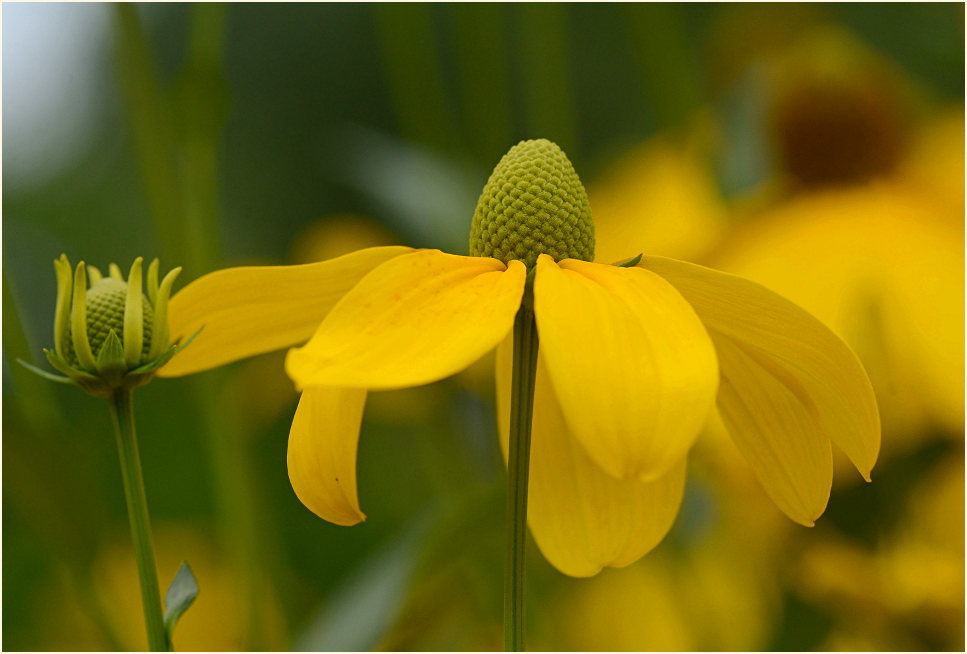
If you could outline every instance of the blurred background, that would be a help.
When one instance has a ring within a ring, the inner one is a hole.
[[[588,188],[598,232],[597,260],[611,262],[643,252],[687,259],[753,278],[815,313],[854,347],[871,374],[883,417],[883,449],[869,485],[847,465],[838,465],[828,509],[812,530],[795,525],[773,506],[719,426],[712,424],[691,453],[684,505],[668,538],[639,563],[583,580],[561,576],[529,546],[527,629],[532,650],[964,650],[964,4],[198,4],[40,4],[3,5],[3,638],[5,650],[143,649],[146,644],[117,456],[105,403],[28,374],[15,358],[45,366],[41,350],[52,345],[56,256],[126,269],[137,255],[185,267],[175,289],[220,266],[312,262],[371,245],[399,243],[465,254],[476,198],[501,154],[522,138],[548,137],[565,149]],[[297,398],[277,352],[189,378],[157,380],[135,394],[141,450],[162,588],[187,558],[202,589],[174,635],[181,650],[501,650],[504,478],[494,422],[492,366],[487,361],[430,387],[370,395],[359,445],[359,492],[368,521],[351,529],[327,524],[302,507],[289,486],[285,462],[288,429]]]

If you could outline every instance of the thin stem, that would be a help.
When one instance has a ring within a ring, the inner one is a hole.
[[[118,390],[109,402],[118,446],[129,519],[139,573],[143,607],[146,622],[149,648],[153,651],[171,651],[163,621],[163,616],[142,473],[135,429],[131,390]]]
[[[507,534],[507,558],[505,570],[504,609],[505,649],[509,651],[524,651],[524,598],[526,525],[531,428],[538,347],[538,337],[533,310],[526,296],[517,314],[514,325],[513,366],[508,471]]]

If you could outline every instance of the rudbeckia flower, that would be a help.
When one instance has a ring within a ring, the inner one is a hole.
[[[594,232],[587,195],[569,160],[553,142],[523,141],[505,154],[484,188],[471,224],[470,257],[403,247],[373,247],[327,261],[299,266],[235,268],[214,272],[190,284],[171,300],[171,333],[178,337],[205,327],[194,344],[162,370],[168,376],[191,373],[247,356],[305,342],[288,353],[285,369],[302,393],[290,431],[288,454],[289,479],[300,500],[318,516],[348,526],[366,519],[358,503],[355,468],[358,437],[367,392],[422,385],[453,375],[496,347],[499,427],[506,450],[509,415],[511,333],[521,301],[532,303],[540,345],[534,400],[530,472],[529,525],[546,559],[567,575],[591,576],[605,566],[621,567],[637,560],[660,541],[674,520],[683,492],[686,454],[715,406],[771,497],[793,519],[808,526],[823,512],[830,491],[832,471],[831,443],[838,444],[867,480],[879,447],[879,421],[872,390],[862,366],[847,346],[813,317],[764,288],[740,278],[676,260],[649,256],[616,265],[594,263]]]

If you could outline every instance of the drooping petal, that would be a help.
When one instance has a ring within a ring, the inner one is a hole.
[[[729,431],[771,496],[793,519],[808,524],[823,511],[829,491],[831,470],[824,443],[829,440],[841,447],[867,481],[878,454],[880,441],[880,422],[872,387],[858,358],[842,340],[804,310],[754,282],[696,265],[659,257],[645,257],[640,264],[664,277],[692,304],[713,339],[719,353],[723,382],[717,404]]]
[[[796,522],[808,526],[824,511],[830,494],[833,472],[830,440],[822,434],[813,411],[798,398],[794,381],[787,385],[782,379],[786,376],[767,358],[751,348],[741,346],[726,338],[721,338],[713,332],[712,338],[719,354],[722,374],[718,403],[723,424],[777,506]]]
[[[706,331],[692,309],[672,286],[649,271],[569,260],[557,264],[543,255],[538,261],[535,282],[535,311],[542,350],[550,378],[571,432],[600,466],[617,478],[657,479],[685,457],[713,407],[719,378],[714,349]]]
[[[331,311],[305,346],[290,351],[286,361],[286,371],[299,387],[319,385],[375,389],[391,389],[427,384],[458,372],[495,347],[510,330],[522,297],[526,273],[523,264],[512,260],[508,266],[496,259],[450,255],[436,250],[424,250],[398,257],[379,266],[357,284]]]
[[[288,473],[292,487],[302,503],[320,517],[335,524],[349,526],[365,520],[365,515],[360,510],[357,493],[356,460],[358,440],[363,410],[367,394],[365,390],[311,387],[302,393],[290,430],[287,454]]]
[[[651,483],[635,479],[620,480],[611,476],[594,463],[569,431],[549,380],[542,356],[538,364],[532,432],[528,510],[528,522],[536,542],[547,560],[563,573],[577,577],[593,576],[605,566],[620,567],[633,563],[657,545],[671,527],[681,502],[685,476],[685,461],[674,464],[669,472]],[[502,450],[506,462],[508,451],[512,362],[512,337],[508,337],[497,349],[497,405]]]
[[[336,302],[372,269],[390,259],[412,251],[410,247],[392,246],[365,249],[328,261],[296,266],[242,267],[219,270],[199,278],[174,295],[168,306],[171,338],[184,340],[204,326],[191,346],[178,354],[158,375],[178,376],[205,370],[243,358],[293,345],[307,340]]]

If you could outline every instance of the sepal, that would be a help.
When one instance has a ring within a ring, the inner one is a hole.
[[[114,330],[111,329],[97,356],[96,365],[99,376],[113,386],[119,386],[126,372],[125,352],[121,341]]]

